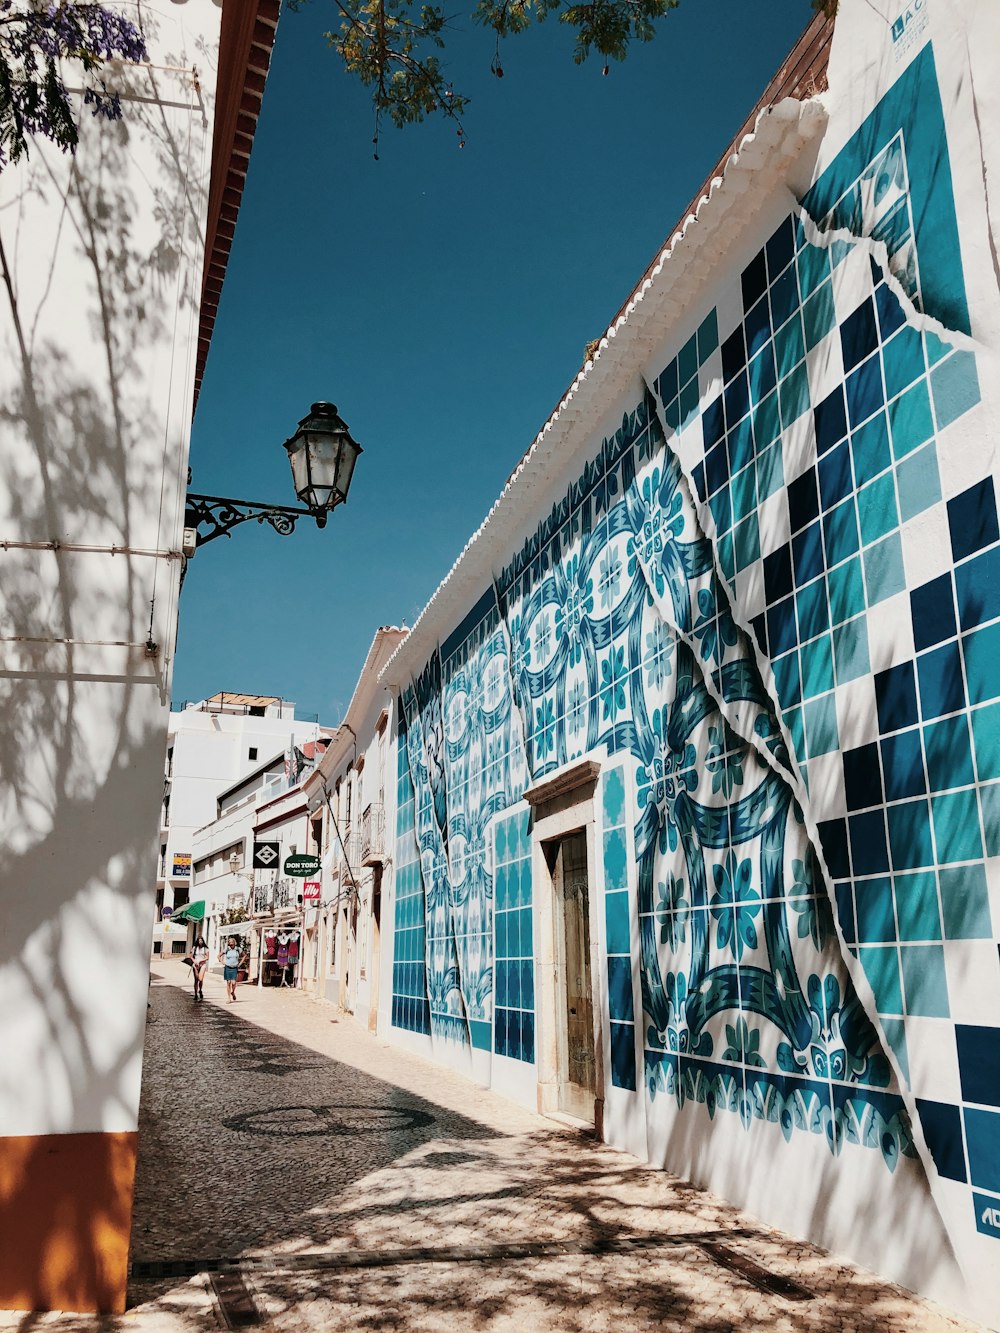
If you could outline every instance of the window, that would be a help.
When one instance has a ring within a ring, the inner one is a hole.
[[[256,761],[258,757],[258,747],[249,747],[248,752],[248,761]]]
[[[218,876],[232,873],[231,857],[236,856],[236,870],[243,870],[245,851],[242,839],[195,861],[194,866],[194,884],[198,885]]]

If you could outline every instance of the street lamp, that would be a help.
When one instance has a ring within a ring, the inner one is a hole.
[[[242,857],[234,850],[229,856],[229,871],[232,876],[245,879],[248,883],[248,888],[245,898],[245,904],[248,909],[250,906],[255,887],[255,879],[253,867],[249,872],[242,869]]]
[[[230,534],[232,528],[250,519],[269,524],[279,535],[290,535],[300,516],[312,517],[319,528],[325,527],[330,511],[347,499],[357,457],[362,451],[332,403],[315,402],[284,447],[288,453],[296,494],[305,507],[300,509],[188,492],[186,501],[183,554],[190,557],[201,546],[217,537]]]

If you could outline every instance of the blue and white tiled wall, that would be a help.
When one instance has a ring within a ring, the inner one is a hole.
[[[635,1049],[635,1031],[636,1021],[632,976],[633,972],[630,905],[628,887],[629,837],[625,771],[622,764],[607,767],[601,778],[602,845],[604,878],[604,901],[611,1081],[614,1087],[635,1091],[637,1084]]]
[[[969,328],[940,101],[927,47],[808,194],[802,214],[786,218],[745,267],[732,291],[655,380],[671,447],[683,456],[733,602],[765,660],[835,892],[840,928],[870,983],[884,1031],[912,1092],[924,1137],[941,1176],[1000,1192],[1000,976],[988,887],[1000,846],[1000,671],[1000,534],[990,448],[982,446],[981,477],[955,486],[942,465],[952,428],[979,404],[980,388]]]
[[[405,693],[405,772],[400,773],[399,867],[405,840],[418,847],[427,1008],[433,1035],[522,1060],[534,1059],[534,977],[526,941],[532,904],[527,817],[517,805],[528,782],[590,751],[607,756],[600,789],[611,1084],[642,1096],[647,1115],[728,1116],[749,1135],[811,1136],[835,1159],[860,1149],[894,1172],[901,1158],[916,1159],[912,1110],[942,1178],[1000,1203],[1000,964],[989,896],[1000,855],[1000,535],[988,448],[979,477],[952,488],[948,442],[980,401],[933,59],[929,49],[916,59],[828,169],[652,374],[650,390],[581,464],[579,475],[519,552],[496,552],[496,581]],[[397,933],[393,1015],[409,1010],[408,923]],[[637,873],[638,939],[629,929],[625,848]],[[630,983],[639,970],[641,1013]]]
[[[426,937],[424,892],[420,869],[418,845],[415,834],[415,795],[409,769],[406,726],[404,722],[397,731],[397,814],[395,872],[395,903],[393,929],[393,975],[391,1021],[394,1027],[423,1034],[430,1033],[430,1017],[425,972]]]
[[[497,821],[495,827],[494,887],[495,956],[494,973],[495,1006],[493,1050],[498,1054],[532,1063],[535,1058],[535,992],[533,932],[532,853],[529,810],[521,806],[514,813]]]
[[[527,782],[519,718],[513,705],[506,642],[491,588],[402,697],[403,711],[397,857],[414,857],[424,904],[424,972],[421,980],[428,1005],[431,1036],[534,1062],[533,955],[530,926],[532,904],[529,841],[523,813],[492,823],[519,799]],[[404,963],[400,948],[415,949],[416,942],[404,941],[393,954],[397,963]],[[413,832],[406,826],[411,806],[402,799],[412,791]]]

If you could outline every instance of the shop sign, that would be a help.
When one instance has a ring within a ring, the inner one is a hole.
[[[315,900],[320,898],[321,892],[321,883],[318,881],[306,881],[303,885],[303,900]]]
[[[161,919],[166,920],[173,914],[173,907],[168,905],[161,908]]]
[[[280,859],[280,843],[276,841],[254,842],[252,862],[252,868],[261,870],[276,869]]]
[[[189,853],[174,853],[172,859],[172,877],[177,878],[190,878],[192,862],[192,855]]]
[[[304,879],[320,870],[321,863],[319,857],[303,854],[296,854],[285,859],[284,866],[284,875]]]

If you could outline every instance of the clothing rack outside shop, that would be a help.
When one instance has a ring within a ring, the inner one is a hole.
[[[277,922],[254,922],[254,927],[259,931],[257,984],[260,989],[266,984],[292,988],[302,988],[302,949],[304,938],[303,922],[301,914],[288,921]],[[280,973],[281,981],[265,980],[266,976],[271,978]]]

